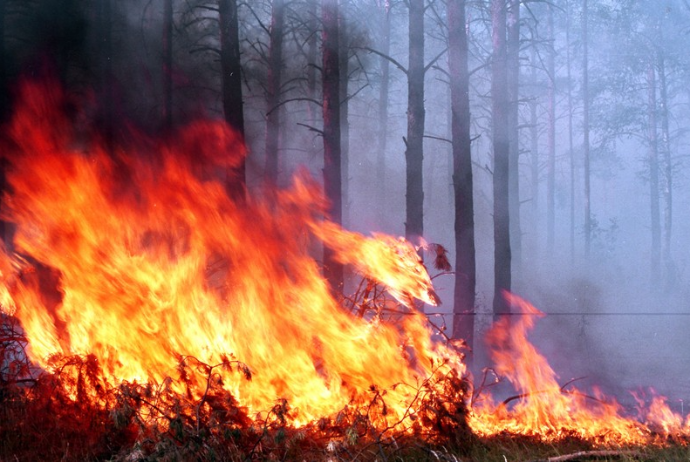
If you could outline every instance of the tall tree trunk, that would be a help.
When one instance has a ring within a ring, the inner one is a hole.
[[[9,108],[8,106],[9,102],[7,84],[6,55],[5,44],[5,20],[6,0],[0,0],[0,122],[3,122],[5,118],[9,113]]]
[[[554,40],[555,42],[553,7],[552,4],[547,4],[547,19],[548,39],[550,43],[547,56],[547,66],[548,78],[547,83],[548,117],[548,161],[547,184],[547,253],[553,256],[555,240],[555,170],[556,148],[556,136],[555,129],[556,125],[555,100],[555,55]]]
[[[113,51],[112,40],[112,0],[100,0],[98,6],[99,40],[100,44],[98,85],[101,98],[101,104],[103,131],[108,149],[111,149],[114,136],[114,100],[112,78],[112,55]]]
[[[529,103],[530,113],[530,133],[531,171],[531,209],[532,213],[530,235],[530,248],[527,252],[534,258],[538,256],[539,252],[539,208],[540,204],[539,195],[539,176],[540,172],[539,155],[539,139],[538,100],[537,68],[536,47],[532,45],[530,58],[531,66],[531,82],[535,90]]]
[[[391,6],[389,0],[384,0],[383,5],[383,28],[380,47],[383,56],[380,57],[381,78],[381,82],[379,90],[378,109],[379,120],[378,141],[376,164],[377,196],[378,210],[382,215],[386,210],[386,155],[388,132],[388,121],[390,62],[384,56],[388,56],[390,51],[390,36],[391,18],[390,10]]]
[[[280,100],[281,80],[283,63],[282,59],[284,20],[284,0],[272,0],[272,9],[268,56],[267,95],[267,104],[265,150],[265,181],[272,185],[278,185],[279,153],[280,128],[281,116]]]
[[[324,187],[326,197],[329,202],[328,214],[331,220],[338,224],[342,224],[342,189],[340,112],[339,27],[338,0],[322,0],[322,16],[323,28],[322,33],[323,55],[322,75],[323,101]],[[324,250],[324,275],[329,282],[333,291],[337,293],[342,292],[344,280],[342,264],[338,263],[332,250],[326,246]]]
[[[519,163],[520,148],[519,143],[519,96],[520,62],[519,58],[520,44],[520,0],[509,0],[506,11],[507,23],[506,62],[509,106],[508,127],[509,151],[509,191],[511,254],[513,270],[518,276],[521,272],[522,260],[522,237],[520,212]]]
[[[569,230],[571,263],[574,263],[575,253],[575,159],[574,148],[573,125],[573,104],[572,87],[571,52],[570,25],[571,16],[570,5],[570,1],[566,0],[566,59],[567,77],[568,131],[568,140],[570,167],[570,217]]]
[[[673,167],[671,155],[669,121],[667,80],[665,70],[665,60],[663,52],[659,50],[658,57],[659,87],[660,89],[660,108],[663,159],[663,169],[664,231],[662,249],[662,253],[664,265],[665,288],[668,290],[672,289],[675,283],[675,265],[672,259],[671,246],[673,215]]]
[[[448,0],[449,51],[449,61],[452,120],[451,118],[454,198],[455,214],[455,271],[453,337],[465,339],[472,352],[474,340],[475,312],[476,260],[475,251],[473,185],[470,128],[469,76],[468,67],[468,44],[465,26],[466,22],[465,14],[466,0]]]
[[[493,46],[491,94],[492,98],[493,149],[494,162],[493,167],[494,256],[494,287],[493,310],[495,317],[508,313],[510,309],[503,292],[511,290],[511,255],[510,232],[509,195],[509,114],[510,104],[507,80],[506,43],[506,8],[504,0],[491,0],[492,41]]]
[[[164,0],[163,28],[163,100],[163,121],[165,130],[171,130],[172,126],[173,87],[172,82],[173,54],[172,35],[173,37],[173,7],[172,0]]]
[[[585,258],[589,259],[591,248],[592,223],[591,204],[591,187],[590,182],[591,178],[590,169],[590,125],[589,116],[590,106],[589,83],[589,56],[588,49],[589,45],[588,26],[588,0],[583,0],[582,5],[582,44],[583,48],[582,75],[583,120],[583,125],[584,187],[584,218],[585,250]]]
[[[651,249],[651,254],[650,281],[653,287],[657,287],[659,282],[661,237],[659,188],[659,171],[657,121],[657,100],[656,95],[657,87],[655,73],[654,61],[649,63],[647,74],[648,96],[648,133],[649,151],[648,160],[650,176],[649,180],[650,190],[651,232],[652,236]]]
[[[340,106],[341,142],[342,195],[343,212],[342,221],[346,226],[349,222],[350,201],[349,188],[349,101],[348,97],[349,79],[349,49],[347,36],[348,32],[347,27],[347,6],[348,2],[341,0],[339,8],[339,61],[340,83]]]
[[[424,88],[424,0],[409,0],[409,46],[408,85],[407,135],[405,156],[406,160],[406,211],[405,234],[407,239],[416,244],[423,235],[423,204],[424,200],[423,185],[423,139],[425,123]]]
[[[220,28],[220,50],[222,90],[222,98],[225,121],[244,138],[244,124],[242,90],[242,73],[240,57],[239,36],[239,25],[237,5],[237,0],[218,0]],[[243,158],[237,166],[229,167],[227,172],[226,189],[231,197],[237,200],[244,200],[246,192],[246,163]]]
[[[318,0],[307,0],[307,20],[308,28],[307,49],[307,67],[306,71],[307,81],[307,96],[311,101],[317,98],[316,94],[317,82],[316,74],[317,64],[317,38],[318,18],[317,14],[318,8]],[[310,120],[314,120],[316,116],[314,109],[315,105],[308,103],[307,108],[307,112]]]

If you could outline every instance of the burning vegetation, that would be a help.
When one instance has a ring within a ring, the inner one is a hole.
[[[539,313],[521,298],[506,294],[518,316],[500,319],[487,335],[495,363],[495,376],[508,380],[519,393],[497,404],[490,396],[487,378],[474,385],[464,365],[461,345],[451,341],[425,317],[419,306],[439,303],[428,274],[411,243],[385,235],[366,236],[345,230],[323,217],[325,206],[317,185],[307,177],[296,178],[292,187],[238,204],[229,199],[217,176],[244,156],[242,141],[222,123],[198,121],[164,142],[133,135],[130,145],[109,146],[64,112],[68,102],[55,87],[25,83],[17,110],[3,135],[8,191],[3,200],[3,219],[13,226],[13,237],[0,256],[2,327],[0,338],[0,385],[2,457],[20,454],[33,459],[142,459],[224,460],[279,458],[367,459],[410,450],[435,454],[440,445],[465,451],[479,439],[511,434],[548,442],[576,439],[591,447],[612,448],[684,440],[689,426],[657,396],[638,420],[625,415],[620,406],[597,392],[592,395],[558,384],[555,373],[526,337]],[[324,280],[314,250],[325,244],[363,280],[353,296],[337,300]],[[449,269],[443,248],[431,245],[443,269]]]

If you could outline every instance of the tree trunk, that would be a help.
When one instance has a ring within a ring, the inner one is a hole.
[[[589,44],[588,29],[588,0],[583,0],[582,7],[582,41],[583,51],[582,74],[583,121],[583,125],[584,189],[584,222],[585,258],[589,259],[591,248],[592,222],[591,206],[590,195],[591,197],[590,150],[590,128],[589,115],[590,107],[589,84],[589,75],[588,62],[589,58],[588,49]]]
[[[466,0],[448,0],[449,51],[449,62],[452,120],[451,118],[454,198],[455,212],[455,273],[453,337],[464,339],[472,351],[474,341],[476,268],[474,228],[473,182],[471,153],[468,51],[465,11]]]
[[[654,62],[652,60],[649,65],[647,73],[648,97],[648,131],[649,153],[648,158],[649,170],[651,225],[652,242],[651,243],[651,253],[650,281],[653,288],[658,287],[660,270],[661,229],[660,220],[659,179],[658,139],[657,132],[657,103],[656,94],[657,88],[655,74]]]
[[[5,20],[6,0],[0,0],[0,124],[4,121],[5,117],[9,114],[9,109],[8,104],[9,102],[7,84],[6,58],[5,41]]]
[[[673,215],[673,167],[671,155],[669,122],[668,103],[668,93],[667,80],[665,70],[665,60],[663,52],[659,51],[658,58],[659,85],[660,91],[660,108],[663,159],[663,181],[664,219],[664,230],[662,248],[665,284],[666,290],[671,290],[675,283],[676,276],[675,265],[672,259],[671,246]]]
[[[280,99],[281,79],[283,63],[282,58],[284,21],[284,0],[273,0],[272,5],[271,28],[270,27],[267,85],[267,104],[265,150],[265,181],[271,185],[278,185],[280,127],[281,117]]]
[[[114,100],[112,78],[112,55],[113,51],[112,40],[112,7],[111,0],[100,0],[98,4],[99,40],[101,44],[99,58],[99,74],[98,79],[99,91],[101,99],[102,123],[103,134],[105,138],[106,144],[109,150],[111,149],[114,135]]]
[[[511,255],[510,232],[509,197],[509,113],[510,105],[507,80],[506,43],[506,8],[504,0],[491,0],[492,39],[493,47],[491,94],[492,98],[493,154],[494,158],[493,167],[494,254],[494,289],[493,310],[495,317],[508,313],[510,309],[503,292],[511,290]]]
[[[242,90],[242,74],[240,58],[238,13],[236,0],[218,0],[220,28],[220,50],[222,90],[222,98],[225,121],[244,139],[244,124]],[[246,191],[246,184],[245,175],[246,163],[243,158],[237,166],[229,167],[227,172],[226,189],[231,198],[242,201],[245,197]]]
[[[416,244],[423,235],[423,204],[424,200],[423,185],[423,139],[425,123],[424,88],[424,0],[409,0],[409,43],[408,88],[407,133],[405,157],[406,161],[406,211],[405,234],[406,238]]]
[[[547,66],[548,78],[547,82],[548,126],[548,151],[547,186],[547,254],[553,256],[555,241],[555,180],[556,136],[555,129],[556,125],[555,100],[555,57],[554,40],[555,42],[553,7],[552,4],[547,4],[547,19],[548,39],[551,44],[549,47],[547,57]]]
[[[329,203],[328,213],[331,220],[337,224],[342,224],[342,192],[340,110],[340,94],[338,0],[322,0],[322,16],[323,26],[322,35],[323,57],[322,75],[323,101],[324,187],[326,197]],[[343,272],[343,265],[337,262],[331,249],[324,247],[324,275],[335,293],[342,293],[344,279]]]
[[[317,64],[317,34],[318,22],[317,20],[318,0],[307,0],[307,22],[308,26],[307,53],[307,67],[306,71],[307,81],[307,96],[311,101],[317,98],[316,92],[317,82],[316,74]],[[311,102],[307,104],[307,112],[310,120],[316,119],[316,114],[314,110],[315,106]]]
[[[386,155],[388,132],[389,80],[390,76],[390,62],[384,56],[388,56],[390,51],[390,28],[391,24],[390,11],[391,6],[389,1],[385,0],[383,7],[383,30],[381,40],[380,48],[383,55],[380,59],[381,75],[381,82],[379,91],[378,110],[379,119],[378,146],[376,160],[377,201],[379,213],[383,214],[387,210],[386,205]]]
[[[163,30],[163,93],[163,120],[165,131],[171,130],[172,124],[173,87],[172,82],[173,55],[172,51],[173,49],[172,41],[173,29],[173,9],[172,0],[164,0]]]
[[[347,1],[341,1],[339,9],[339,61],[340,83],[340,95],[339,99],[340,103],[341,155],[342,183],[342,223],[346,226],[349,222],[350,201],[349,192],[349,102],[348,97],[349,75],[349,49],[347,37]]]
[[[520,36],[520,0],[509,0],[506,12],[507,18],[506,66],[509,104],[508,129],[509,151],[509,193],[508,197],[510,210],[510,242],[512,255],[511,259],[513,270],[518,276],[521,272],[522,258],[522,233],[521,228],[519,182],[519,88],[520,66],[519,56],[520,46],[519,40]]]
[[[528,252],[534,260],[539,254],[539,208],[540,204],[539,195],[540,170],[539,147],[539,129],[538,110],[539,87],[537,83],[537,68],[536,47],[532,46],[530,60],[531,64],[531,79],[534,90],[529,104],[530,112],[530,125],[531,179],[531,209],[532,213],[530,234],[529,236],[530,248]]]
[[[572,84],[571,59],[570,18],[571,20],[570,1],[566,2],[566,57],[567,79],[568,129],[568,139],[570,167],[570,218],[569,227],[570,247],[571,263],[574,263],[575,253],[575,162],[573,128],[573,107]]]

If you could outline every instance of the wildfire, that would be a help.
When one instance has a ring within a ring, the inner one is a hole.
[[[209,121],[191,124],[173,142],[149,145],[150,150],[123,150],[109,155],[101,144],[80,138],[59,108],[65,102],[54,87],[49,93],[25,83],[20,104],[8,129],[11,142],[7,180],[11,193],[5,198],[6,220],[16,224],[13,253],[2,254],[3,306],[20,320],[30,341],[30,357],[43,367],[51,368],[49,359],[56,354],[94,355],[105,373],[116,380],[160,382],[175,374],[180,358],[190,357],[209,365],[240,361],[244,373],[222,372],[223,384],[251,414],[269,411],[279,398],[288,401],[297,425],[334,414],[349,404],[370,401],[372,385],[386,391],[387,418],[396,423],[407,413],[417,386],[443,363],[463,373],[459,357],[432,342],[423,317],[413,312],[398,324],[377,323],[349,314],[332,296],[309,247],[316,238],[333,248],[344,263],[354,263],[362,272],[386,285],[391,293],[406,300],[410,295],[432,304],[437,300],[428,275],[411,244],[386,237],[369,237],[346,231],[322,218],[323,206],[318,189],[308,179],[297,179],[293,188],[276,194],[271,205],[253,199],[240,206],[230,200],[214,174],[245,152],[239,138],[222,123]]]
[[[112,382],[163,384],[180,371],[180,365],[193,363],[209,377],[197,378],[189,394],[204,395],[212,376],[252,416],[266,415],[278,402],[289,403],[291,424],[299,427],[340,412],[348,407],[381,401],[375,423],[382,428],[424,426],[422,400],[431,396],[445,398],[441,413],[454,414],[450,406],[469,400],[462,387],[448,389],[441,377],[466,375],[461,353],[433,339],[425,317],[414,308],[414,298],[435,306],[439,301],[426,270],[411,243],[385,235],[366,236],[345,230],[324,218],[324,203],[318,187],[306,177],[298,177],[291,189],[271,194],[270,203],[252,197],[240,206],[229,199],[218,177],[246,154],[241,140],[223,124],[207,120],[190,124],[175,139],[159,142],[139,137],[129,145],[109,149],[63,113],[65,99],[55,87],[27,83],[22,86],[20,102],[5,133],[8,192],[3,199],[3,219],[15,225],[12,247],[0,253],[0,307],[19,320],[29,341],[30,358],[46,370],[53,370],[55,356],[82,355],[93,359]],[[668,436],[687,433],[689,426],[658,397],[644,414],[645,424],[625,416],[619,405],[596,392],[591,396],[572,388],[564,390],[543,356],[526,339],[539,311],[517,296],[505,294],[517,311],[525,315],[499,320],[488,334],[497,374],[508,379],[518,392],[517,398],[498,403],[476,386],[467,418],[472,431],[483,436],[506,432],[553,440],[573,436],[603,444],[645,443],[654,433]],[[408,309],[394,323],[351,313],[330,292],[313,252],[315,242],[332,247],[340,260],[383,286]]]

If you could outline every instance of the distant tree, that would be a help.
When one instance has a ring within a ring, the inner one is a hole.
[[[508,92],[506,46],[506,5],[504,0],[491,0],[491,10],[492,38],[493,48],[491,72],[492,76],[491,84],[493,141],[493,201],[494,257],[494,287],[493,310],[495,317],[508,313],[510,309],[504,296],[504,291],[511,290],[511,257],[510,224],[509,187],[509,124],[510,96]]]
[[[383,55],[379,59],[381,82],[379,87],[378,108],[378,124],[376,166],[377,188],[377,201],[380,211],[385,211],[386,196],[386,155],[388,134],[389,116],[389,95],[390,61],[386,57],[390,54],[391,14],[391,4],[389,0],[383,0],[379,8],[382,25],[378,45],[380,50]]]
[[[659,281],[660,269],[661,232],[660,211],[659,184],[659,159],[658,136],[657,109],[657,89],[655,63],[655,57],[648,63],[647,76],[648,104],[647,108],[648,120],[648,160],[650,195],[651,231],[652,238],[651,251],[651,266],[650,270],[652,287],[656,287]]]
[[[555,179],[556,163],[556,88],[555,49],[553,44],[555,40],[553,5],[550,3],[546,5],[547,13],[547,39],[551,45],[547,49],[547,116],[548,120],[547,127],[547,204],[547,241],[546,245],[548,254],[553,255],[555,240],[555,187],[556,183]]]
[[[585,258],[589,259],[591,249],[592,233],[591,191],[590,150],[590,107],[589,78],[589,61],[588,6],[588,0],[582,0],[582,69],[583,133],[584,185],[584,228]]]
[[[455,240],[455,272],[453,338],[463,338],[467,343],[471,352],[474,345],[476,272],[472,159],[471,153],[468,54],[468,45],[466,27],[466,0],[448,0],[447,13],[449,36],[449,63],[451,102],[451,120],[455,222],[454,226]]]
[[[331,221],[342,224],[342,189],[340,113],[340,61],[338,0],[322,0],[322,39],[323,53],[322,76],[324,164],[323,174],[325,195],[329,203],[327,212]],[[342,292],[344,282],[343,265],[336,261],[334,252],[327,246],[324,250],[324,274],[334,292]]]
[[[5,44],[5,13],[7,0],[0,0],[0,122],[4,120],[4,118],[8,113],[8,106],[9,102],[7,92],[7,68],[6,64],[7,56]]]
[[[507,124],[509,147],[509,174],[508,199],[509,203],[511,260],[512,271],[517,274],[521,274],[522,256],[522,235],[520,213],[519,159],[520,155],[519,117],[520,85],[520,0],[508,0],[506,8],[506,57],[507,89],[509,102]]]
[[[348,15],[347,8],[348,2],[342,1],[339,7],[338,25],[339,41],[339,69],[340,76],[339,97],[341,141],[341,169],[342,181],[341,185],[342,209],[342,223],[346,225],[349,221],[350,202],[349,185],[349,135],[350,131],[349,116],[349,82],[350,70],[349,61],[350,55],[348,23]]]
[[[173,85],[172,81],[173,65],[173,0],[164,0],[163,25],[163,90],[164,94],[163,103],[163,122],[166,130],[171,130],[173,121],[172,117],[173,107]]]
[[[265,180],[274,185],[277,185],[279,162],[279,143],[281,123],[281,115],[280,98],[282,82],[281,78],[283,66],[283,42],[285,17],[284,6],[284,0],[272,0],[271,25],[269,35],[268,60],[268,67],[266,93],[267,110],[266,115],[265,174]]]
[[[226,122],[243,137],[245,136],[243,101],[242,90],[242,70],[240,58],[238,11],[237,10],[237,0],[218,0],[218,7],[220,27],[220,55],[223,109]],[[241,200],[246,196],[246,162],[243,158],[237,167],[233,165],[228,169],[226,187],[231,197]]]

